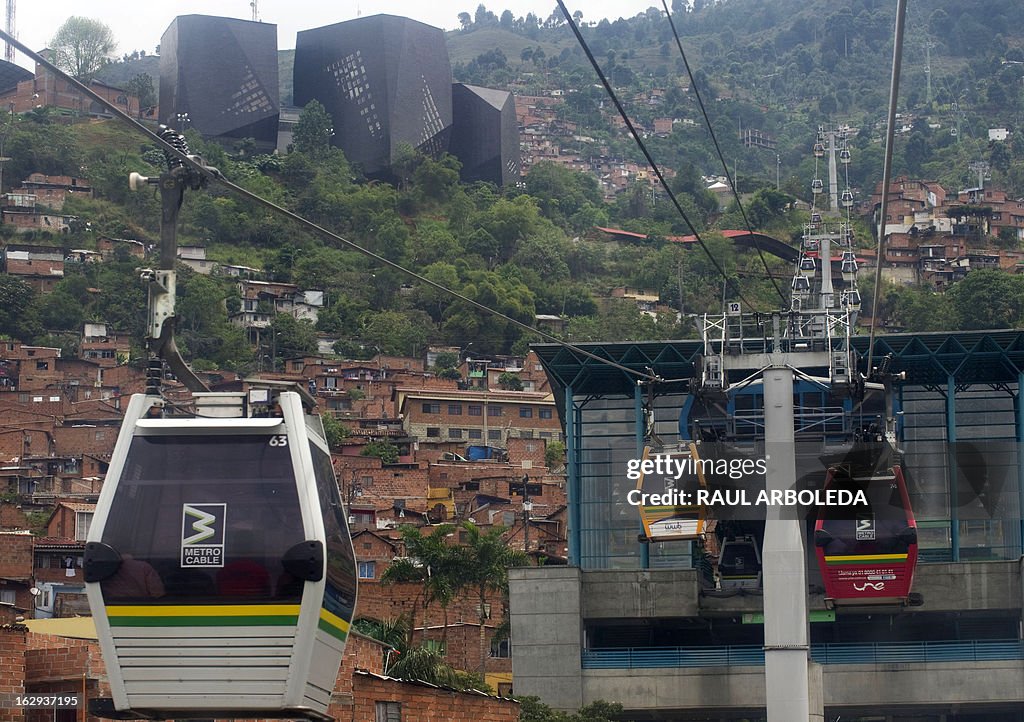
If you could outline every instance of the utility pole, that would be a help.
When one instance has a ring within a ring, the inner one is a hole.
[[[530,514],[532,510],[532,503],[529,497],[529,491],[528,486],[529,478],[528,474],[524,474],[522,478],[523,490],[523,510],[524,532],[524,552],[529,554],[529,536]]]

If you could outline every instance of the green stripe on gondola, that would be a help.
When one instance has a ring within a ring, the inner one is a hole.
[[[298,615],[257,615],[235,616],[108,616],[109,622],[112,627],[220,627],[243,626],[296,626],[298,622]]]
[[[347,633],[333,624],[322,618],[318,620],[318,628],[343,642],[347,640]]]

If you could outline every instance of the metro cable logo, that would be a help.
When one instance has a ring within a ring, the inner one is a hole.
[[[181,567],[224,567],[224,533],[226,518],[226,504],[221,503],[190,504],[186,502],[183,506],[181,550]]]

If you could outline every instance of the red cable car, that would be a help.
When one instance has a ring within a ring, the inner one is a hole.
[[[902,471],[898,463],[877,471],[843,465],[832,465],[827,472],[825,490],[845,490],[854,493],[863,492],[862,503],[845,506],[820,507],[814,537],[817,558],[825,586],[825,603],[830,608],[839,605],[906,605],[909,599],[918,555],[917,527]]]

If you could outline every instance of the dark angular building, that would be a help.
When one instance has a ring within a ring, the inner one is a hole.
[[[404,143],[435,157],[448,150],[452,121],[452,74],[443,31],[416,21],[391,15],[377,15],[299,32],[297,36],[294,69],[294,103],[301,108],[312,100],[318,100],[332,117],[335,127],[334,145],[340,147],[351,162],[359,164],[367,175],[387,176],[400,144]]]
[[[452,86],[453,115],[454,119],[450,152],[463,163],[461,178],[464,182],[487,181],[501,186],[516,184],[520,175],[520,150],[518,129],[513,95],[509,92],[457,83]]]
[[[205,137],[216,139],[254,138],[261,147],[272,150],[277,144],[279,105],[277,40],[277,25],[228,18],[199,15],[187,15],[175,18],[162,36],[160,50],[160,91],[159,104],[162,123],[182,129],[177,115],[187,113],[189,117],[188,127],[196,129]]]

